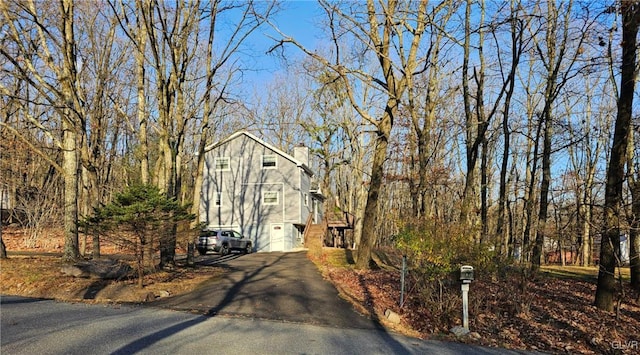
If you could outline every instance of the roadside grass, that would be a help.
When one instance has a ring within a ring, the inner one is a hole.
[[[543,265],[540,270],[547,275],[553,277],[577,279],[587,281],[593,281],[598,279],[598,266],[578,266],[570,265],[566,266],[556,265]],[[621,276],[623,281],[630,281],[630,271],[628,267],[616,268],[616,278]]]
[[[355,264],[353,253],[353,251],[349,249],[333,248],[324,248],[323,253],[326,259],[326,263],[330,266],[334,267],[347,268],[352,268]]]

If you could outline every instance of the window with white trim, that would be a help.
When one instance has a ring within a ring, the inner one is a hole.
[[[214,166],[216,171],[229,171],[230,169],[230,158],[228,157],[215,157],[214,162]]]
[[[262,194],[262,204],[265,205],[277,205],[279,201],[279,192],[277,191],[263,191]]]
[[[262,158],[262,168],[265,169],[273,169],[277,168],[277,155],[263,155]]]

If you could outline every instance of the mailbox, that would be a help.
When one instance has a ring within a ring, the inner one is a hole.
[[[464,283],[470,283],[473,279],[474,281],[474,272],[473,267],[468,265],[465,265],[460,267],[460,280]]]

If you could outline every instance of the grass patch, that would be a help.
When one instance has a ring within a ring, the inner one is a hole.
[[[550,276],[562,278],[568,278],[591,281],[597,280],[599,270],[597,266],[573,266],[545,265],[541,267],[541,271]],[[624,267],[616,269],[616,278],[619,274],[625,282],[630,280],[630,269]]]
[[[328,265],[335,267],[349,268],[352,267],[355,263],[353,255],[353,251],[349,249],[331,248],[326,248],[323,250],[323,254],[326,255],[326,261]]]

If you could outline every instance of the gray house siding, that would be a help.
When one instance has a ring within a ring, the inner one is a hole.
[[[232,228],[251,238],[257,251],[271,251],[290,250],[303,244],[302,231],[307,217],[311,211],[311,194],[309,190],[311,183],[311,173],[306,166],[294,158],[265,143],[254,136],[245,132],[238,132],[220,143],[210,146],[206,151],[200,211],[201,220],[208,228]]]

